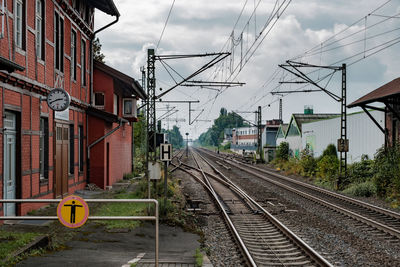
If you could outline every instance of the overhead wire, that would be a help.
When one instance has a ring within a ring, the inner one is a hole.
[[[161,42],[163,35],[168,23],[173,8],[175,3],[175,0],[173,0],[172,4],[169,10],[167,18],[165,22],[159,39],[156,46],[156,52],[157,52],[159,45]]]

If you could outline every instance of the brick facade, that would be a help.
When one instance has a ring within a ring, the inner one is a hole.
[[[93,37],[93,18],[94,8],[86,5],[85,1],[63,0],[42,0],[42,27],[36,28],[37,0],[5,0],[4,34],[0,36],[0,56],[23,67],[24,70],[11,73],[0,71],[0,115],[3,119],[0,122],[0,160],[2,168],[0,168],[0,198],[3,198],[4,157],[3,140],[4,132],[4,112],[11,112],[17,116],[16,171],[16,198],[53,198],[65,196],[85,187],[86,181],[86,154],[87,139],[86,135],[87,117],[85,111],[89,104],[90,96],[89,82],[90,78],[90,41]],[[70,128],[68,136],[68,153],[72,152],[70,142],[73,144],[73,168],[69,166],[72,162],[68,155],[68,185],[67,190],[60,194],[56,193],[56,141],[56,123]],[[72,100],[69,110],[69,118],[64,119],[56,118],[54,113],[40,97],[46,97],[49,91],[56,87],[64,88],[70,95]],[[48,152],[46,165],[47,177],[41,178],[40,152],[40,137],[42,133],[40,129],[41,118],[48,123]],[[71,79],[71,35],[72,29],[76,34],[76,79]],[[22,3],[22,47],[18,47],[15,32],[17,28],[16,20],[18,3]],[[44,204],[26,204],[17,206],[16,213],[22,215]],[[39,38],[38,29],[42,29],[43,59],[39,58],[36,43]],[[60,46],[58,51],[56,39],[56,16],[60,17]],[[56,69],[56,49],[61,57],[59,70]],[[83,167],[80,166],[79,150],[83,150]],[[85,43],[85,50],[82,54],[81,43]],[[82,129],[84,134],[80,138],[78,129]],[[86,83],[81,82],[81,77],[85,77]],[[3,207],[0,203],[0,215]],[[86,64],[83,68],[82,58]],[[78,141],[83,137],[83,143]],[[77,2],[82,4],[76,7]],[[2,21],[0,18],[0,31]]]

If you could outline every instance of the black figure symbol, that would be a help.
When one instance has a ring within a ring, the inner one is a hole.
[[[71,223],[75,224],[75,217],[76,211],[76,207],[84,207],[81,205],[75,205],[75,201],[72,201],[72,205],[68,204],[69,205],[63,205],[65,206],[69,206],[71,207],[71,211],[70,222]]]

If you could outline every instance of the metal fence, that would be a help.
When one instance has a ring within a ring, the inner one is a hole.
[[[158,201],[154,199],[88,199],[84,202],[91,203],[145,203],[154,204],[155,208],[155,216],[89,216],[87,220],[134,220],[155,221],[155,266],[158,267],[159,257],[159,208]],[[0,203],[58,203],[62,201],[62,199],[0,199]],[[0,220],[58,220],[58,216],[0,216]]]

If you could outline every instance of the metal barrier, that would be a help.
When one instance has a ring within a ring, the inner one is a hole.
[[[89,216],[87,220],[140,220],[155,221],[155,266],[158,267],[159,257],[159,208],[158,201],[154,199],[85,199],[85,202],[90,203],[149,203],[155,205],[155,216]],[[0,199],[0,203],[58,203],[62,201],[62,199]],[[58,216],[0,216],[0,220],[58,220]]]

